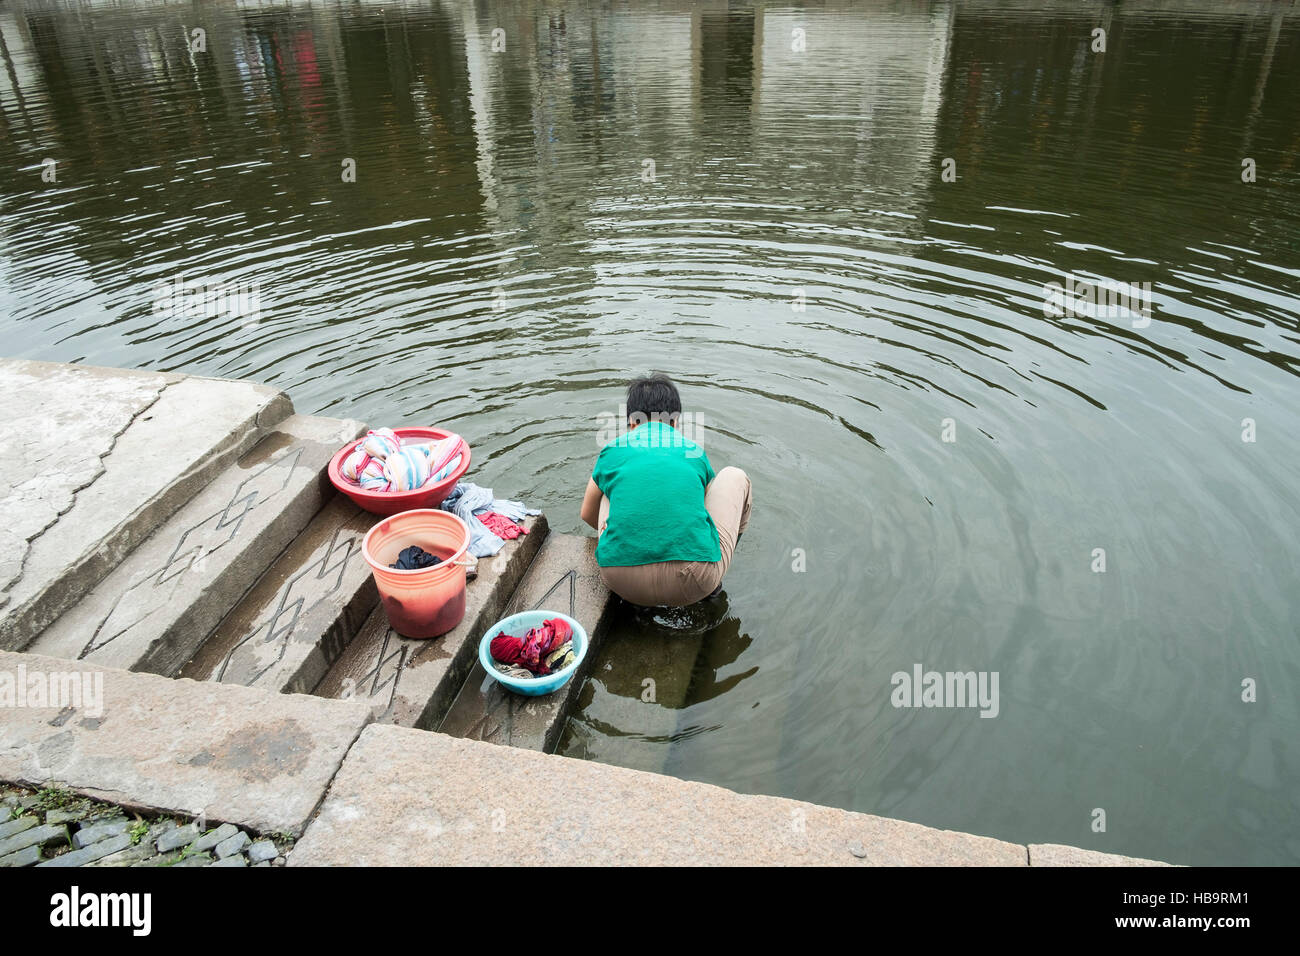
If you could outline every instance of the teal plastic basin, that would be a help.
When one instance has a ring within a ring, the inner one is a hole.
[[[479,662],[485,671],[508,689],[516,693],[527,696],[543,696],[561,688],[575,675],[587,652],[589,644],[587,633],[578,621],[563,613],[546,610],[534,610],[512,615],[494,624],[481,638],[479,649]],[[558,617],[568,623],[572,631],[575,659],[569,666],[559,672],[530,679],[515,678],[496,670],[490,652],[490,645],[492,638],[503,632],[520,638],[531,629]]]

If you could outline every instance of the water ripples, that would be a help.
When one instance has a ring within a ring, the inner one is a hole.
[[[163,5],[71,15],[53,4],[0,13],[12,77],[1,85],[0,236],[7,352],[29,357],[253,378],[287,389],[300,410],[390,424],[448,422],[474,441],[476,480],[545,507],[554,528],[571,532],[601,429],[631,373],[668,370],[703,421],[714,467],[740,463],[756,481],[757,508],[716,618],[679,627],[636,619],[614,637],[610,677],[597,671],[566,745],[573,753],[1016,839],[1076,843],[1078,779],[1103,775],[1133,807],[1123,851],[1158,857],[1296,862],[1297,712],[1276,705],[1240,760],[1229,686],[1243,673],[1297,673],[1294,529],[1300,458],[1290,437],[1300,356],[1300,271],[1293,264],[1300,210],[1294,128],[1296,17],[1249,5],[1221,15],[1250,33],[1237,47],[1196,18],[1151,24],[1133,13],[1105,71],[1076,53],[1077,17],[1063,7],[1018,20],[936,1],[915,11],[705,11],[667,2],[628,12],[531,8],[512,21],[511,57],[483,53],[492,24],[454,4],[211,10],[208,60],[184,52],[179,12]],[[1000,719],[967,721],[889,706],[889,675],[914,663],[1003,673]],[[1045,316],[1045,284],[1072,280],[1151,284],[1154,312],[1144,328],[1130,314]],[[165,314],[152,308],[157,286],[181,279],[220,288],[257,284],[261,314]],[[1253,822],[1190,843],[1170,822],[1243,816],[1187,767],[1208,751],[1216,772],[1242,786],[1255,819],[1289,835],[1264,847]],[[687,660],[678,699],[638,711],[632,658],[683,630],[649,668]],[[1179,84],[1190,48],[1200,69],[1237,77],[1209,101]],[[816,56],[793,57],[780,40],[797,18],[817,41]],[[1174,806],[1143,803],[1150,773],[1167,776]],[[1253,186],[1238,180],[1246,147],[1263,173]],[[45,156],[59,159],[57,189],[39,180]],[[1107,573],[1091,572],[1094,548],[1107,550]],[[1258,423],[1258,443],[1240,441],[1245,418]],[[940,178],[943,158],[956,157],[957,182]]]

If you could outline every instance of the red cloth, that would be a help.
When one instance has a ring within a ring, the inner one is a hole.
[[[550,670],[543,661],[545,657],[571,639],[572,629],[563,619],[557,618],[545,622],[538,627],[529,630],[524,638],[513,637],[502,632],[492,639],[490,645],[491,656],[498,662],[509,665],[519,665],[538,675],[550,674]]]
[[[507,540],[512,540],[523,534],[528,533],[526,529],[516,524],[507,517],[498,513],[489,511],[474,515],[489,531],[501,538]]]

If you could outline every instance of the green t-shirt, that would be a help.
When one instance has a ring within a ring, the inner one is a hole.
[[[721,558],[717,529],[705,507],[705,491],[715,474],[703,449],[667,423],[650,420],[603,446],[591,477],[610,502],[606,529],[599,539],[595,554],[600,567],[632,566],[676,560],[714,562]]]

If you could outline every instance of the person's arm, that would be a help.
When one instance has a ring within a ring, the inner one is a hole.
[[[704,471],[704,480],[706,489],[717,476],[706,453],[701,449]]]
[[[599,511],[603,494],[593,479],[589,479],[585,492],[580,513],[581,519],[594,529],[600,530],[597,527],[599,516]]]

